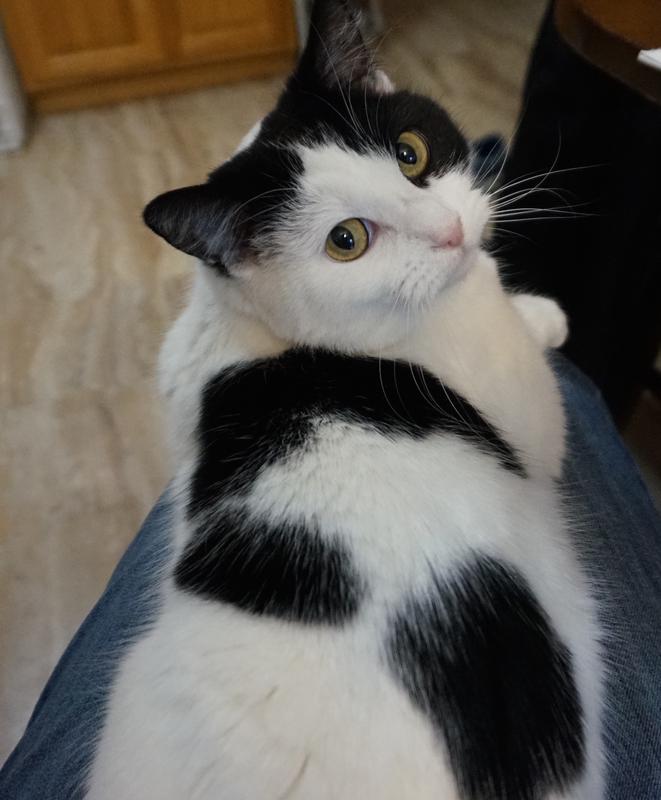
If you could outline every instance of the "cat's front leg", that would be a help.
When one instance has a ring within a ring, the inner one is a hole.
[[[566,340],[568,333],[567,316],[554,299],[531,294],[512,295],[512,302],[523,319],[531,333],[543,348],[557,348],[562,346]]]

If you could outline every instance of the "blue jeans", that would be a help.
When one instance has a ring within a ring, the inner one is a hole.
[[[575,530],[576,543],[589,570],[596,572],[604,585],[603,616],[615,632],[608,645],[609,668],[607,726],[608,800],[659,800],[661,796],[661,522],[628,452],[624,447],[595,388],[575,367],[557,356],[556,367],[565,398],[570,425],[569,450],[565,472],[566,491],[580,523]],[[151,599],[155,566],[166,554],[169,541],[169,505],[165,495],[153,510],[116,569],[102,597],[79,630],[48,681],[22,739],[0,773],[0,800],[66,800],[82,797],[82,776],[94,753],[94,741],[103,722],[104,702],[124,648],[150,623],[157,611]]]

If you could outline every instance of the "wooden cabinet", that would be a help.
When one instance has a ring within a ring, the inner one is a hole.
[[[0,8],[26,91],[37,108],[46,110],[94,104],[282,71],[291,65],[296,48],[294,16],[291,0],[0,0]]]
[[[274,3],[270,0],[251,0],[247,3],[234,0],[197,0],[193,4],[187,0],[175,0],[177,25],[173,26],[178,35],[176,46],[180,58],[193,61],[215,57],[221,53],[227,58],[270,52],[278,48],[291,32],[291,14],[282,13],[285,3]],[[278,8],[280,13],[273,13]]]

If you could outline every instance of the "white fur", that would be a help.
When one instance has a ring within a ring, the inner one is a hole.
[[[408,323],[448,285],[461,277],[477,252],[490,210],[483,194],[473,188],[469,174],[455,171],[430,181],[430,187],[421,188],[404,179],[392,154],[360,155],[332,143],[321,147],[302,148],[300,152],[305,167],[298,204],[272,236],[267,269],[263,263],[243,264],[234,270],[242,287],[241,297],[249,296],[251,309],[285,341],[332,346],[350,350],[375,350],[404,337]],[[367,220],[377,229],[372,245],[359,260],[348,262],[332,261],[323,248],[329,231],[343,220],[356,216]],[[462,248],[443,248],[438,245],[460,218],[466,239]]]
[[[330,145],[304,151],[303,203],[285,228],[273,233],[268,264],[243,263],[229,280],[199,265],[189,305],[167,338],[161,362],[161,383],[170,410],[177,493],[174,559],[190,536],[182,511],[198,453],[195,436],[201,389],[211,376],[237,362],[280,352],[295,341],[416,361],[471,400],[520,452],[530,477],[521,479],[458,438],[435,434],[423,439],[389,439],[341,421],[324,424],[313,450],[262,472],[246,501],[250,513],[274,519],[314,518],[323,534],[340,535],[372,589],[355,622],[340,629],[322,629],[258,617],[178,592],[169,578],[162,584],[163,608],[152,630],[132,646],[119,671],[91,775],[88,800],[280,800],[460,800],[443,748],[429,722],[387,672],[381,651],[387,616],[413,588],[424,592],[431,566],[443,576],[474,547],[513,563],[525,577],[573,655],[576,680],[585,711],[589,768],[583,781],[563,797],[567,800],[597,800],[603,796],[600,738],[601,676],[594,607],[570,544],[554,480],[560,473],[564,446],[563,408],[542,349],[560,343],[566,333],[563,313],[549,300],[527,296],[509,297],[502,289],[494,261],[479,248],[489,209],[466,175],[451,172],[423,191],[404,180],[391,156],[361,157]],[[326,234],[335,224],[354,215],[372,220],[380,230],[365,256],[347,264],[332,262],[323,251]],[[466,238],[462,250],[435,249],[434,241],[459,214]]]

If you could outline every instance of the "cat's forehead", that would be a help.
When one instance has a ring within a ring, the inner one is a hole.
[[[300,146],[299,153],[303,168],[299,183],[300,202],[306,209],[319,213],[322,209],[329,217],[352,216],[366,217],[376,221],[389,212],[402,214],[404,204],[420,192],[401,173],[394,157],[386,151],[370,151],[359,153],[336,143],[325,143],[312,146]]]
[[[425,175],[410,182],[425,187],[429,178],[443,176],[466,165],[468,153],[466,141],[447,113],[431,99],[405,91],[379,94],[365,89],[324,90],[289,83],[273,111],[264,118],[259,129],[252,132],[236,155],[210,175],[210,183],[242,212],[234,221],[244,220],[243,235],[253,241],[296,208],[301,210],[300,200],[309,200],[311,188],[322,186],[324,203],[329,208],[345,208],[360,216],[369,212],[370,199],[378,206],[374,191],[405,193],[408,180],[402,176],[396,161],[397,140],[403,132],[416,131],[424,137],[429,149],[429,162]]]
[[[265,118],[255,141],[260,144],[293,147],[300,144],[308,146],[321,145],[331,142],[358,153],[392,151],[401,132],[413,130],[422,133],[429,144],[432,161],[429,170],[439,174],[467,158],[468,149],[465,139],[446,111],[429,98],[405,91],[378,93],[359,88],[338,88],[333,91],[314,90],[290,84],[281,96],[275,109]]]

